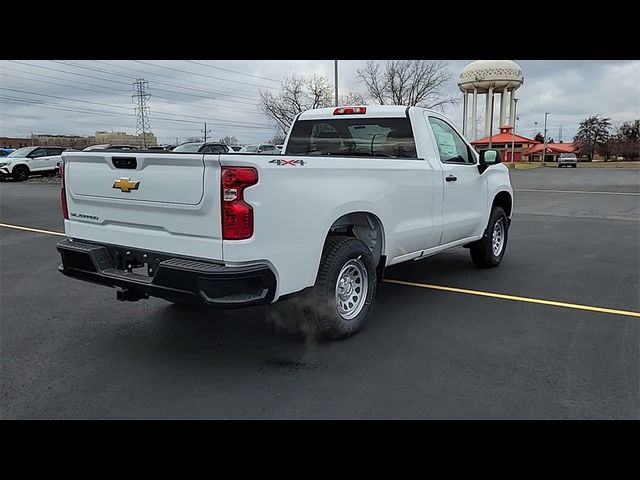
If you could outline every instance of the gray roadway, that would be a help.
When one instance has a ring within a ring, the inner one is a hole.
[[[265,308],[222,313],[195,308],[177,308],[157,299],[135,303],[115,302],[115,291],[65,278],[56,271],[60,260],[54,246],[59,237],[0,228],[0,343],[1,369],[0,418],[267,418],[640,418],[640,318],[598,313],[387,284],[382,285],[368,325],[359,335],[345,341],[316,346],[277,329],[278,312]],[[640,311],[640,196],[579,194],[516,191],[516,207],[506,259],[497,270],[476,271],[463,248],[436,257],[391,268],[386,275],[391,278],[627,310]],[[640,169],[549,169],[511,172],[515,189],[537,189],[640,192]],[[0,222],[60,231],[62,227],[57,185],[0,183]]]

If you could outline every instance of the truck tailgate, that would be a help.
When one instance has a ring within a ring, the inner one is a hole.
[[[220,208],[220,167],[217,155],[170,153],[68,152],[63,154],[65,165],[65,180],[69,213],[69,220],[65,220],[65,232],[69,237],[99,242],[216,260],[222,260]]]

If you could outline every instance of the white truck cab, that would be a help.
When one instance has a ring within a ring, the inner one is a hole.
[[[300,114],[292,125],[281,153],[201,153],[95,151],[64,153],[62,196],[66,239],[57,245],[62,257],[62,274],[116,288],[119,300],[139,300],[153,295],[178,303],[193,303],[221,308],[232,308],[272,303],[292,294],[298,294],[299,319],[309,332],[322,339],[343,338],[361,330],[374,299],[377,285],[389,265],[420,259],[461,245],[470,249],[472,262],[481,269],[499,265],[505,253],[514,198],[508,171],[496,149],[477,153],[445,116],[425,108],[397,106],[360,106],[316,109]]]

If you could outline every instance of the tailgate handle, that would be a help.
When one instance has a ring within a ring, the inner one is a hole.
[[[124,169],[136,169],[137,163],[136,157],[112,157],[112,162],[115,168]]]

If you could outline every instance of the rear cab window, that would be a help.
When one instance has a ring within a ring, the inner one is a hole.
[[[341,156],[345,157],[356,156],[366,156],[400,158],[418,158],[411,124],[409,118],[337,118],[310,120],[299,120],[293,125],[285,153],[293,155]]]

